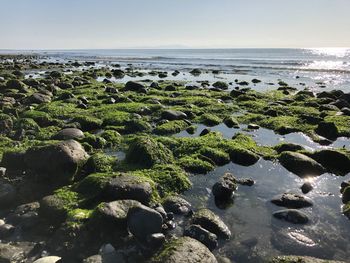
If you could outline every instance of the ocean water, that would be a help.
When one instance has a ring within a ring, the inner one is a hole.
[[[283,80],[293,85],[301,88],[308,87],[312,89],[341,89],[346,91],[350,91],[350,48],[317,48],[313,49],[121,49],[99,50],[89,50],[31,51],[58,60],[62,59],[87,60],[99,61],[103,65],[106,63],[118,63],[125,66],[129,64],[145,69],[154,69],[168,71],[178,70],[186,72],[194,68],[199,68],[205,70],[220,70],[221,75],[215,77],[230,80],[237,78],[244,80],[248,80],[252,78],[260,78],[266,83],[275,82],[279,80]],[[194,80],[185,75],[171,78],[174,80]],[[204,75],[195,80],[205,80]]]

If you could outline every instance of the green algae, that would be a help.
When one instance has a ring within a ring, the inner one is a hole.
[[[168,135],[178,133],[184,130],[189,127],[189,124],[186,122],[182,120],[176,120],[174,121],[170,121],[160,125],[155,128],[154,133],[158,135]]]

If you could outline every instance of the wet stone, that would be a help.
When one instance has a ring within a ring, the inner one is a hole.
[[[305,197],[301,195],[290,193],[283,193],[285,194],[277,195],[270,201],[276,205],[285,207],[290,208],[296,208],[296,209],[305,207],[309,207],[313,205],[313,203],[311,199],[307,197]]]
[[[294,224],[304,224],[308,222],[309,221],[308,216],[304,213],[298,210],[294,209],[288,209],[284,210],[279,210],[273,213],[273,215],[275,218],[282,219],[286,221],[290,222]]]
[[[205,229],[198,225],[190,225],[189,227],[185,229],[184,234],[186,236],[188,236],[195,239],[199,241],[205,245],[211,250],[214,250],[218,245],[217,236],[214,234]]]

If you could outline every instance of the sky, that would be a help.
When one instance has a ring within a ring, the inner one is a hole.
[[[212,48],[295,47],[350,47],[350,0],[123,0],[0,0],[0,49],[100,49],[123,48]]]

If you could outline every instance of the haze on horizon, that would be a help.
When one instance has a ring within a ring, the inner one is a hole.
[[[349,32],[350,24],[350,0],[220,0],[216,1],[208,0],[129,0],[125,1],[113,0],[0,0],[2,13],[0,17],[0,49],[98,49],[121,48],[203,48],[266,47],[350,47],[350,36]]]

